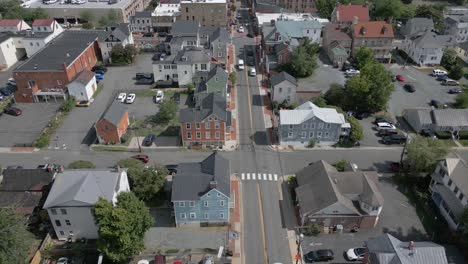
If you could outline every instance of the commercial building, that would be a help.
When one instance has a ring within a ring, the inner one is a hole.
[[[180,19],[188,21],[197,21],[203,26],[226,27],[228,23],[227,12],[227,4],[226,0],[182,0],[181,3],[181,15]]]
[[[163,32],[170,33],[173,23],[179,20],[181,12],[180,11],[180,0],[161,0],[158,5],[155,9],[152,15],[153,25],[155,32]]]

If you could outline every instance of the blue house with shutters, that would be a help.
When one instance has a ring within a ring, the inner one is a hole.
[[[171,200],[173,203],[176,224],[177,226],[190,225],[204,226],[209,225],[224,224],[229,222],[230,200],[230,190],[231,186],[230,181],[230,162],[215,152],[201,162],[197,163],[182,163],[178,165],[177,173],[174,177],[172,187],[172,195]]]

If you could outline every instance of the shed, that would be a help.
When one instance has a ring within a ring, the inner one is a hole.
[[[95,75],[94,73],[90,71],[85,69],[78,74],[72,82],[68,84],[68,89],[70,96],[74,96],[77,101],[90,101],[94,94],[97,89],[97,85]]]

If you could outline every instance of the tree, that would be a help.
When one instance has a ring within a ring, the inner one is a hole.
[[[375,7],[374,16],[377,17],[384,19],[390,18],[394,18],[397,19],[401,18],[405,8],[406,8],[404,4],[403,4],[401,0],[377,0],[375,3]]]
[[[133,62],[134,57],[137,53],[137,51],[134,45],[130,44],[127,44],[124,48],[122,44],[117,44],[112,47],[111,54],[112,63],[119,64],[129,64]]]
[[[237,11],[235,10],[237,9],[235,5],[231,5],[230,8],[231,11],[233,12]]]
[[[342,172],[344,171],[346,166],[347,166],[348,162],[347,160],[342,159],[340,160],[333,164],[333,165],[336,169],[338,172]]]
[[[166,176],[169,175],[169,171],[165,167],[157,165],[147,168],[140,162],[134,159],[125,159],[127,160],[122,160],[117,163],[118,167],[127,168],[127,173],[129,180],[132,192],[141,200],[146,201],[150,201],[154,199],[162,191]]]
[[[339,107],[343,107],[344,106],[345,98],[344,87],[341,85],[336,83],[332,83],[334,84],[331,84],[329,89],[325,94],[325,98],[327,102],[328,105],[334,105]]]
[[[357,142],[363,138],[363,130],[362,126],[357,119],[351,116],[346,116],[346,120],[349,124],[350,122],[351,130],[351,131],[349,135],[349,140],[353,142]]]
[[[425,138],[420,136],[416,136],[411,139],[410,143],[407,144],[406,149],[407,154],[405,162],[409,167],[410,171],[417,172],[432,172],[435,168],[437,161],[443,158],[448,154],[449,150],[447,145],[444,141],[438,140],[434,140],[430,138]]]
[[[464,91],[464,92],[457,95],[455,99],[455,107],[463,109],[468,108],[468,92],[466,91]]]
[[[375,63],[376,61],[373,51],[369,48],[365,46],[362,46],[362,47],[358,49],[354,57],[354,60],[355,58],[357,68],[360,69],[364,67],[366,65],[370,63]]]
[[[436,4],[424,5],[426,4],[422,5],[418,5],[415,11],[415,16],[417,17],[421,17],[432,18],[434,22],[435,29],[438,31],[442,31],[442,30],[444,26],[444,15],[445,5]]]
[[[448,70],[450,70],[453,66],[457,65],[457,53],[454,49],[450,48],[446,48],[448,49],[445,49],[441,60],[441,65]]]
[[[145,232],[153,225],[154,220],[150,214],[148,209],[143,202],[139,200],[132,192],[122,192],[117,197],[117,202],[115,206],[108,200],[100,198],[95,205],[93,212],[99,226],[99,237],[97,245],[99,251],[112,261],[117,262],[122,261],[144,249],[144,243],[143,241]]]
[[[72,162],[66,167],[69,169],[91,169],[95,168],[95,166],[92,162],[84,160],[78,160],[73,162]]]
[[[0,4],[0,12],[2,19],[22,19],[27,22],[31,22],[36,19],[45,19],[49,17],[42,8],[25,8],[21,7],[19,1],[2,1]]]
[[[127,44],[124,49],[124,53],[128,61],[133,62],[134,57],[138,54],[136,47],[132,44]]]
[[[188,83],[187,86],[187,91],[189,94],[193,93],[194,88],[194,84],[192,83]]]
[[[321,107],[327,107],[327,102],[325,98],[321,95],[320,96],[316,98],[312,101],[316,106]]]
[[[293,76],[297,78],[306,77],[310,76],[317,67],[317,55],[318,49],[316,45],[317,44],[313,44],[306,40],[297,47],[292,54],[291,61],[284,66],[284,70]]]
[[[236,71],[235,73],[234,71],[229,74],[229,79],[233,86],[234,84],[235,86],[237,79]]]
[[[412,0],[402,0],[402,3],[407,5],[412,4]]]
[[[0,263],[25,263],[28,255],[29,249],[33,242],[33,236],[26,229],[25,217],[15,213],[14,209],[10,208],[0,208]]]
[[[463,67],[459,64],[457,63],[456,65],[452,66],[448,73],[448,77],[452,78],[450,79],[458,80],[462,78],[464,74],[464,72]]]
[[[166,124],[170,121],[175,118],[176,114],[177,114],[178,106],[173,100],[165,100],[160,104],[160,108],[158,113],[156,117],[157,121]]]
[[[309,142],[307,146],[309,148],[314,148],[316,144],[316,139],[312,138],[309,140]]]

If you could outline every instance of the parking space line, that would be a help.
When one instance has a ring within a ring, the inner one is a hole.
[[[244,180],[245,178],[245,174],[243,172],[241,175],[241,179]]]
[[[252,173],[252,179],[255,180],[256,178],[256,174],[254,173]]]
[[[247,173],[247,180],[250,180],[250,173]]]
[[[273,174],[268,174],[268,177],[271,182],[273,180],[272,175]]]

